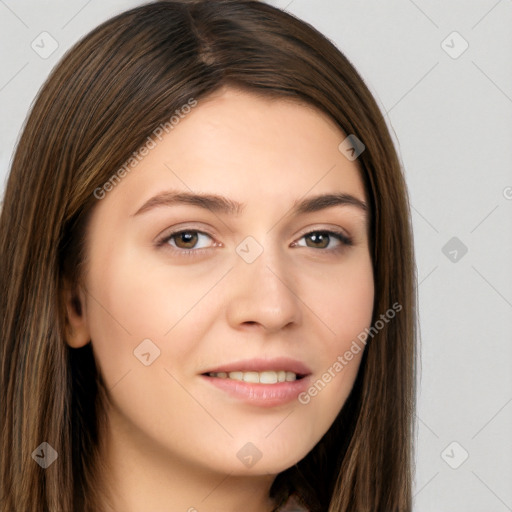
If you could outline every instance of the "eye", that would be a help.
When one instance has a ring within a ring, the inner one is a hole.
[[[195,229],[182,229],[167,234],[156,244],[160,247],[163,247],[182,255],[187,255],[191,256],[200,254],[219,244],[212,243],[213,239],[209,234]],[[297,246],[318,249],[323,249],[327,252],[333,252],[341,250],[345,247],[353,244],[351,239],[341,232],[329,230],[316,230],[304,234],[298,241],[293,243],[292,246]],[[301,242],[303,239],[305,243]]]
[[[195,230],[181,230],[169,234],[157,244],[161,246],[168,244],[177,249],[182,251],[203,249],[208,248],[207,239],[213,240],[208,234]]]
[[[326,249],[329,251],[334,251],[343,247],[352,245],[352,240],[342,233],[341,232],[326,230],[318,230],[307,233],[302,236],[300,240],[305,239],[307,243],[303,244],[297,242],[293,245],[299,246],[320,249]]]

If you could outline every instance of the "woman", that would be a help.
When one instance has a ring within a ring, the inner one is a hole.
[[[84,511],[178,510],[315,511],[411,511],[415,347],[414,259],[406,188],[394,147],[375,101],[351,64],[329,41],[309,25],[263,2],[221,1],[188,3],[164,1],[141,6],[112,18],[88,34],[65,55],[39,93],[16,150],[6,190],[0,226],[2,298],[1,385],[7,407],[1,421],[2,512],[17,510]]]

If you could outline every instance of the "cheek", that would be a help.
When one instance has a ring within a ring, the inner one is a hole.
[[[369,255],[363,255],[341,268],[336,273],[332,273],[322,279],[317,276],[307,282],[309,300],[316,305],[314,312],[326,327],[324,335],[316,338],[321,344],[317,352],[318,356],[319,370],[306,393],[299,397],[299,401],[310,416],[318,418],[319,428],[325,432],[332,423],[344,404],[352,388],[358,372],[365,345],[357,338],[371,325],[374,297],[374,285],[372,265]]]
[[[308,289],[307,294],[313,310],[327,328],[327,335],[325,336],[324,353],[338,353],[343,350],[371,323],[374,298],[374,285],[372,265],[369,255],[364,254],[360,257],[354,257],[352,261],[333,272],[309,280],[306,285]]]
[[[107,385],[113,385],[122,375],[142,364],[136,358],[134,351],[143,341],[149,339],[159,348],[151,350],[153,358],[161,348],[163,333],[170,328],[164,313],[167,307],[171,311],[174,305],[163,300],[147,275],[146,267],[128,250],[124,250],[121,244],[112,241],[112,251],[96,251],[96,259],[91,258],[88,280],[88,292],[87,314],[93,348]]]
[[[134,353],[143,341],[149,339],[156,346],[146,345],[155,353],[165,357],[154,360],[157,367],[165,361],[166,367],[178,366],[196,350],[201,337],[203,319],[207,319],[206,303],[211,304],[203,300],[225,272],[221,268],[211,272],[200,271],[196,275],[190,272],[177,271],[162,263],[149,266],[142,254],[119,243],[112,243],[113,249],[109,251],[98,251],[96,259],[91,259],[88,280],[88,293],[87,314],[93,347],[106,382],[115,383],[127,370],[141,366]],[[185,323],[187,327],[184,339],[181,327]],[[197,310],[204,314],[198,315]]]

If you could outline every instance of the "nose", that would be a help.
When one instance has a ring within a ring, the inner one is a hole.
[[[231,274],[232,279],[227,308],[227,321],[235,329],[261,329],[268,333],[277,332],[285,328],[290,328],[300,325],[302,317],[301,312],[302,303],[298,295],[297,286],[297,279],[293,275],[293,268],[286,264],[285,256],[277,250],[266,246],[262,252],[251,264],[239,257]]]

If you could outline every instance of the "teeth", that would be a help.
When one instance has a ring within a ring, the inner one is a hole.
[[[225,378],[251,383],[272,384],[284,382],[291,382],[296,380],[297,376],[294,372],[284,371],[270,371],[256,372],[250,371],[248,372],[234,371],[229,373],[223,372],[211,372],[208,374],[210,377]]]
[[[285,377],[287,382],[294,381],[296,380],[296,374],[292,372],[286,372],[286,373]]]
[[[259,382],[263,384],[273,384],[278,382],[278,376],[277,372],[271,371],[264,371],[266,372],[261,372],[259,375]]]
[[[244,372],[243,375],[243,380],[244,382],[255,383],[259,383],[260,379],[260,375],[256,372]],[[231,378],[231,373],[230,376]]]

